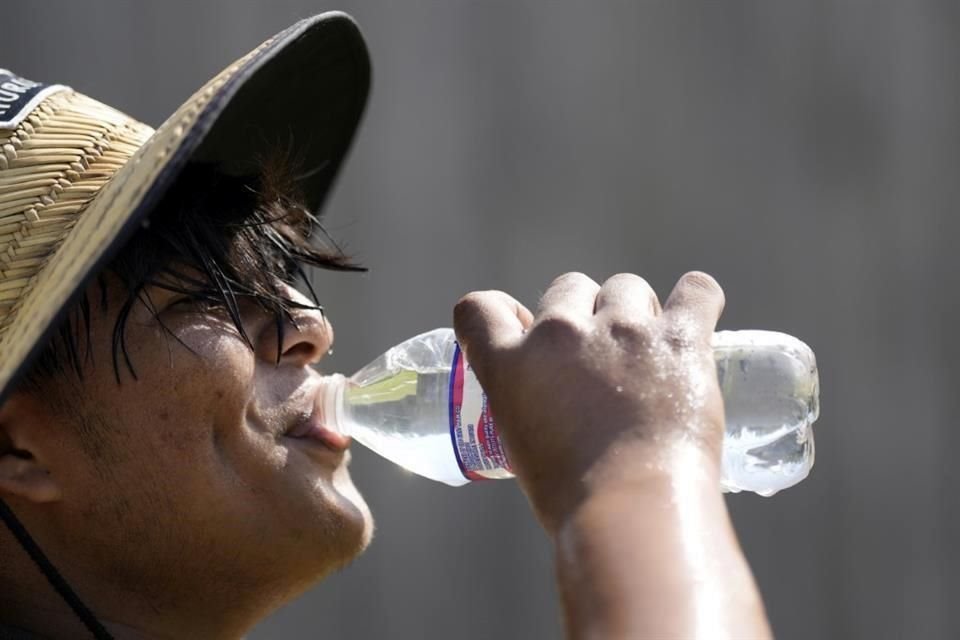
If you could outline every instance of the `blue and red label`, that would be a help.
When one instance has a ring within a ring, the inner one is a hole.
[[[449,399],[450,432],[458,463],[465,477],[470,480],[513,478],[505,451],[499,437],[486,397],[471,367],[462,353],[460,347],[456,344],[451,369]]]

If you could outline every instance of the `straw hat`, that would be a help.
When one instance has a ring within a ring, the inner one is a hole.
[[[369,59],[361,36],[350,16],[336,12],[305,19],[270,39],[217,75],[180,107],[157,131],[99,102],[63,86],[35,83],[0,69],[0,404],[10,390],[12,380],[29,365],[31,357],[43,347],[71,299],[137,228],[188,161],[211,162],[229,174],[248,174],[273,143],[289,142],[311,172],[302,185],[310,206],[320,206],[349,146],[365,105],[369,84]]]

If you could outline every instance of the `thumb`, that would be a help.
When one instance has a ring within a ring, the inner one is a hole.
[[[485,376],[490,357],[516,346],[522,339],[524,332],[533,322],[533,315],[527,308],[511,296],[501,291],[481,291],[468,294],[459,300],[454,308],[453,317],[454,328],[458,341],[482,380]]]

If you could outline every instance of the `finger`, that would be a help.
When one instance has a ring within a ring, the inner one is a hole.
[[[664,305],[663,315],[670,316],[676,321],[680,321],[701,338],[709,340],[712,335],[724,307],[725,301],[723,290],[713,277],[703,272],[694,271],[686,274],[680,278]]]
[[[501,291],[481,291],[468,294],[459,300],[454,308],[453,319],[454,328],[458,341],[465,350],[469,349],[471,355],[492,350],[496,351],[511,347],[521,339],[524,332],[533,322],[533,315],[527,308],[511,296]]]
[[[611,277],[604,282],[596,298],[595,313],[599,315],[614,315],[640,321],[660,314],[661,310],[659,301],[655,293],[646,280],[634,274],[622,273]]]
[[[572,272],[557,277],[551,284],[541,298],[538,308],[537,316],[546,315],[589,318],[593,316],[596,296],[600,288],[596,282],[582,273]]]

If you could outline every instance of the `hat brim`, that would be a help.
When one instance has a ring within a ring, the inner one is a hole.
[[[189,162],[213,163],[226,174],[253,174],[268,152],[282,144],[304,170],[300,186],[310,207],[321,207],[350,145],[364,109],[370,85],[370,64],[364,41],[355,23],[346,13],[328,12],[299,22],[271,38],[213,78],[170,116],[101,190],[88,206],[20,301],[19,320],[9,327],[0,372],[0,405],[11,390],[12,381],[26,371],[76,297],[136,231]]]

